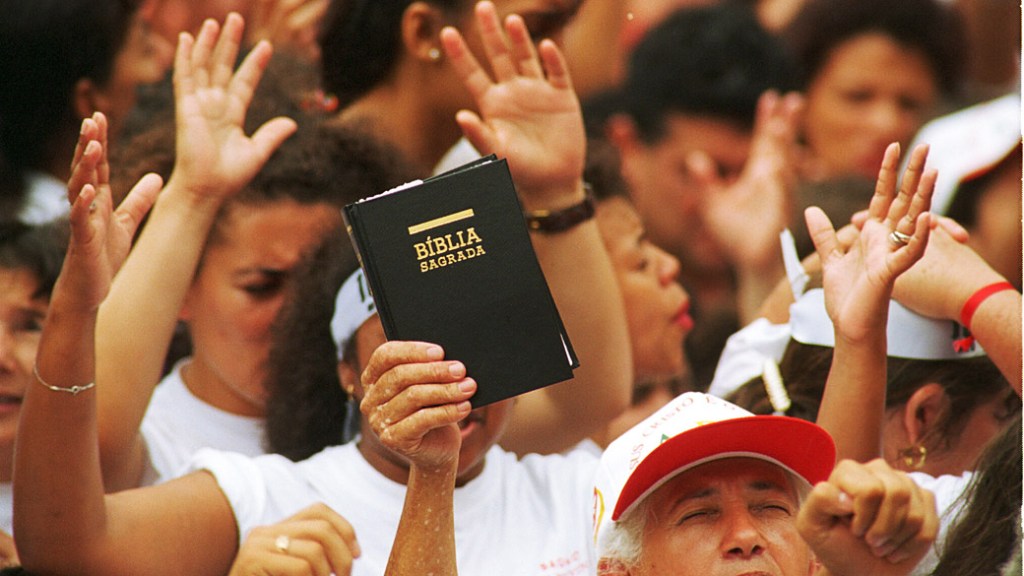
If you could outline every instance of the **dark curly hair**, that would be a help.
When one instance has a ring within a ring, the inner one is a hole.
[[[664,135],[666,117],[672,113],[710,117],[732,123],[746,130],[753,129],[757,100],[764,91],[774,89],[784,92],[796,88],[795,69],[782,43],[763,28],[749,6],[727,2],[703,7],[683,8],[671,14],[647,33],[631,54],[619,106],[633,118],[642,139],[649,143],[656,142]]]
[[[140,3],[133,0],[0,0],[0,79],[0,168],[0,205],[6,215],[21,206],[24,193],[23,174],[28,169],[43,170],[54,152],[54,143],[78,132],[78,121],[73,105],[74,87],[80,79],[89,79],[98,85],[105,85],[111,78],[116,56],[126,40],[132,17]]]
[[[797,14],[782,34],[799,65],[805,84],[809,83],[819,72],[828,60],[833,50],[850,38],[872,32],[879,32],[891,38],[900,45],[920,50],[930,64],[938,86],[949,94],[956,94],[962,77],[967,49],[966,34],[963,23],[958,14],[938,0],[809,0]]]
[[[345,107],[387,79],[392,72],[399,59],[401,50],[401,23],[405,10],[414,1],[410,0],[333,0],[323,20],[319,38],[323,82],[325,90],[336,96],[341,106]],[[467,0],[425,0],[450,15],[466,9],[471,3]]]

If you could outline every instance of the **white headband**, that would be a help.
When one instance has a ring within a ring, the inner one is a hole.
[[[331,330],[334,340],[338,347],[338,359],[341,360],[345,350],[359,328],[370,318],[376,314],[376,307],[366,283],[362,268],[355,271],[345,282],[339,291],[335,305],[334,315],[331,321]]]

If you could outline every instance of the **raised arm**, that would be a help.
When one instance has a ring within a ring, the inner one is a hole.
[[[465,392],[455,386],[462,380],[463,372],[453,374],[443,360],[443,350],[435,345],[416,342],[389,342],[375,350],[362,376],[365,393],[360,408],[383,445],[407,458],[410,464],[410,472],[402,515],[386,571],[386,576],[407,576],[423,574],[449,576],[456,575],[453,501],[461,442],[457,422],[468,414],[471,408],[469,399],[475,390],[475,385]]]
[[[897,280],[893,294],[894,298],[912,310],[926,316],[964,322],[963,313],[972,311],[967,328],[1020,396],[1022,383],[1021,295],[997,272],[967,245],[954,237],[941,226],[933,231],[923,258]]]
[[[835,438],[838,457],[865,462],[880,456],[886,389],[886,329],[889,301],[897,277],[923,256],[930,230],[928,210],[936,175],[935,171],[922,172],[927,153],[927,148],[914,149],[897,195],[898,145],[892,144],[886,151],[867,219],[856,241],[844,249],[826,215],[818,208],[807,209],[807,225],[822,263],[826,310],[835,328],[835,346],[833,359],[817,420]]]
[[[796,94],[780,95],[770,90],[762,95],[758,102],[750,156],[737,180],[733,183],[724,181],[710,157],[702,152],[695,152],[688,162],[691,173],[701,187],[701,210],[709,232],[726,254],[736,273],[737,281],[736,305],[742,325],[757,319],[760,308],[785,272],[777,241],[779,234],[788,224],[796,180],[795,155],[797,127],[797,117],[803,106],[802,98]]]
[[[233,553],[235,537],[230,509],[209,474],[162,490],[168,499],[136,500],[134,496],[105,498],[99,463],[96,411],[97,387],[94,383],[94,331],[98,306],[106,295],[113,276],[123,260],[133,231],[153,202],[160,187],[160,178],[151,175],[142,179],[117,210],[113,210],[109,188],[100,185],[104,150],[95,135],[96,119],[86,120],[69,187],[71,235],[67,256],[53,293],[37,356],[37,385],[27,389],[16,443],[14,521],[23,566],[32,573],[101,574],[159,573],[147,568],[163,565],[163,573],[215,573],[201,568],[212,559],[201,551],[186,551],[196,537],[226,545],[219,565],[222,572]],[[220,503],[219,530],[203,532],[209,525],[190,513],[195,505],[214,513]],[[116,506],[113,499],[131,504]],[[176,536],[160,535],[165,530]]]
[[[106,485],[109,491],[137,486],[145,467],[145,451],[139,429],[161,371],[176,322],[214,220],[223,204],[248,183],[275,150],[296,129],[293,121],[282,118],[271,120],[249,137],[242,131],[246,111],[272,50],[266,42],[255,46],[235,73],[233,69],[244,25],[238,14],[231,14],[222,28],[212,20],[205,22],[196,38],[182,34],[175,61],[176,166],[129,258],[115,280],[99,314],[97,326],[97,380],[102,383],[97,393],[100,448]]]
[[[507,158],[525,211],[560,210],[583,202],[585,195],[582,178],[585,154],[585,138],[579,104],[562,55],[554,43],[545,39],[535,49],[521,17],[509,16],[502,27],[491,2],[480,2],[476,9],[477,23],[494,77],[482,68],[467,48],[460,33],[451,27],[442,30],[442,43],[454,67],[477,102],[479,114],[463,109],[456,118],[467,138],[478,150]],[[628,406],[632,381],[632,365],[625,316],[614,273],[595,222],[591,219],[556,234],[533,233],[533,245],[580,362],[573,380],[521,396],[502,446],[518,453],[563,451],[601,428]]]

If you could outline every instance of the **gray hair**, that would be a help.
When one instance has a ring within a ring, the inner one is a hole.
[[[649,494],[611,525],[610,530],[603,535],[599,545],[600,556],[598,575],[602,574],[601,566],[609,561],[611,566],[618,562],[627,568],[636,567],[639,563],[643,547],[643,536],[648,521],[654,513],[651,507],[651,499]],[[810,485],[798,475],[784,468],[786,475],[790,481],[790,486],[797,500],[798,508],[802,506],[810,492]]]

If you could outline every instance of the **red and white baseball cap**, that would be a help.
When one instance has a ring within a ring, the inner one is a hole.
[[[594,507],[595,537],[599,552],[603,549],[602,542],[620,518],[663,484],[684,471],[715,460],[736,457],[756,458],[778,465],[792,474],[807,489],[816,483],[827,479],[835,463],[836,451],[832,438],[824,429],[808,421],[784,416],[757,416],[725,400],[704,393],[690,392],[681,395],[610,444],[603,454],[595,479]]]

